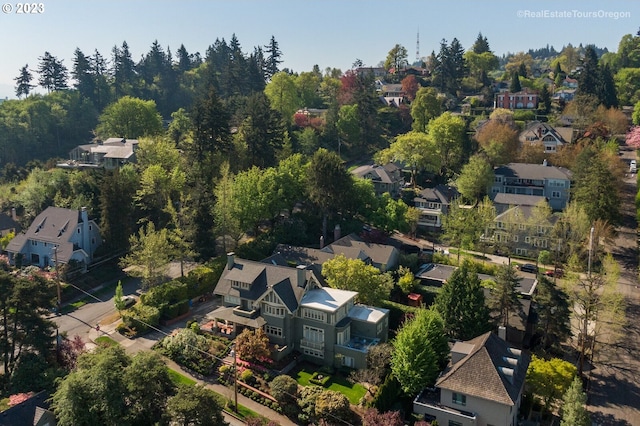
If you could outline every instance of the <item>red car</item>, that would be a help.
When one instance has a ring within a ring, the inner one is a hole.
[[[551,277],[563,277],[563,270],[561,269],[552,270],[554,269],[550,269],[545,271],[545,275]]]

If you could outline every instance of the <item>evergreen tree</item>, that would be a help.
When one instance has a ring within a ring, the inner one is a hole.
[[[40,63],[38,68],[39,78],[39,84],[46,89],[48,92],[61,90],[67,88],[67,68],[55,57],[47,51],[43,56],[39,58]]]
[[[72,69],[71,74],[75,82],[74,86],[79,92],[81,96],[92,99],[95,91],[95,80],[92,74],[91,63],[90,58],[85,55],[78,47],[74,52],[73,68]]]
[[[455,270],[449,279],[443,286],[435,301],[435,307],[442,317],[445,325],[445,332],[450,336],[457,339],[468,340],[477,336],[491,329],[489,311],[486,305],[482,287],[476,271],[472,269],[468,262],[464,262],[460,267]]]
[[[197,100],[190,115],[193,123],[193,142],[189,148],[191,161],[201,164],[215,152],[228,153],[232,146],[229,129],[230,115],[213,87],[209,85],[209,88],[202,97]]]
[[[193,55],[190,55],[184,45],[182,43],[177,51],[177,58],[178,58],[176,67],[179,73],[184,73],[192,69],[194,64],[193,61]]]
[[[539,97],[541,108],[544,113],[549,113],[549,112],[551,108],[551,95],[546,84],[544,84],[541,89]]]
[[[489,307],[498,315],[494,316],[500,326],[508,327],[510,318],[514,314],[523,315],[522,310],[522,306],[519,300],[519,296],[518,285],[521,280],[512,264],[504,264],[499,266],[495,278],[495,284],[491,291],[489,298]]]
[[[128,95],[134,96],[137,88],[135,63],[132,59],[127,42],[123,41],[121,48],[114,46],[112,50],[112,74],[114,78],[113,84],[115,91],[116,98]]]
[[[521,91],[522,89],[519,78],[519,74],[517,70],[512,73],[511,84],[510,82],[509,92],[512,93],[516,93]]]
[[[95,106],[99,110],[101,110],[110,103],[110,99],[111,90],[108,79],[108,68],[106,59],[105,59],[96,48],[90,62],[91,68],[91,73],[94,80],[94,92],[91,98]]]
[[[282,58],[282,53],[279,48],[278,44],[273,35],[272,36],[269,43],[265,48],[267,55],[265,63],[264,74],[267,80],[270,80],[272,76],[280,71],[279,64],[282,63],[281,56]]]
[[[20,69],[20,73],[18,77],[14,78],[16,82],[16,90],[15,88],[16,96],[19,98],[23,96],[28,96],[34,86],[31,83],[33,76],[31,72],[28,67],[28,63]]]
[[[256,165],[262,167],[269,167],[275,165],[276,154],[282,147],[284,136],[284,129],[281,124],[281,118],[278,112],[271,109],[269,101],[263,92],[258,92],[247,98],[247,105],[245,111],[246,117],[238,131],[247,147],[248,153],[251,161],[251,165]]]
[[[482,33],[480,32],[477,37],[477,38],[472,47],[472,51],[477,54],[481,54],[483,53],[490,52],[490,49],[489,44],[486,37],[483,37]]]
[[[582,67],[578,76],[578,87],[577,94],[582,95],[592,95],[599,98],[598,94],[599,78],[598,59],[594,47],[590,45],[586,49],[581,65]]]
[[[588,426],[592,424],[589,417],[589,413],[586,408],[587,396],[582,387],[582,383],[580,377],[576,376],[571,385],[564,395],[563,400],[561,426]]]
[[[527,72],[527,68],[525,62],[521,62],[519,66],[518,71],[519,76],[526,78],[528,74]]]
[[[598,88],[599,98],[602,104],[607,108],[618,107],[619,104],[616,91],[616,86],[609,65],[605,64],[600,66],[599,71],[599,75],[600,79]]]

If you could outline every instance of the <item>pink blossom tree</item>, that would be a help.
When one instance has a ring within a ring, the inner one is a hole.
[[[640,149],[640,126],[635,126],[626,134],[626,138],[625,142],[627,146],[638,149],[639,147]]]

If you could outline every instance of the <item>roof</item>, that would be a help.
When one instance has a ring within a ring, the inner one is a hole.
[[[356,305],[351,308],[348,314],[349,317],[355,320],[363,321],[367,322],[376,323],[384,317],[389,314],[389,310],[387,309],[368,306],[362,305]]]
[[[10,214],[4,213],[0,213],[0,231],[4,230],[15,229],[17,233],[21,231],[21,227],[19,223],[12,218]]]
[[[546,197],[530,195],[518,194],[500,193],[496,193],[493,200],[494,204],[501,204],[511,206],[534,206],[543,200],[547,200]]]
[[[388,183],[393,183],[402,179],[403,178],[395,179],[392,174],[396,172],[400,169],[397,166],[393,165],[393,167],[388,165],[380,166],[382,165],[365,165],[358,167],[350,172],[354,175],[360,178],[368,178],[375,182]]]
[[[489,332],[463,343],[472,345],[473,349],[460,361],[446,369],[436,383],[437,387],[510,406],[515,406],[524,385],[526,371],[530,360],[527,354],[511,347],[503,340],[491,332]]]
[[[419,201],[419,200],[432,201],[440,202],[440,203],[448,205],[453,199],[458,198],[460,194],[456,188],[452,186],[448,186],[440,184],[432,188],[426,188],[420,191],[419,195],[414,198],[414,200]]]
[[[93,153],[105,153],[104,157],[106,158],[127,159],[131,157],[135,151],[135,147],[140,142],[136,139],[110,138],[102,142],[80,145],[74,148]]]
[[[563,167],[552,166],[540,164],[518,163],[510,163],[506,165],[498,167],[494,170],[495,176],[501,176],[525,179],[533,179],[537,180],[552,179],[570,180],[572,175],[571,171]]]
[[[208,319],[223,320],[250,327],[255,328],[263,327],[266,323],[265,319],[259,316],[255,318],[250,318],[240,315],[236,315],[234,311],[234,307],[219,307],[211,312],[205,315]]]
[[[397,249],[391,245],[366,242],[361,240],[356,234],[352,233],[335,241],[326,248],[337,254],[343,253],[348,257],[345,251],[349,248],[354,250],[358,250],[371,260],[372,264],[380,269],[392,267],[395,260]]]
[[[314,309],[326,312],[334,312],[349,301],[357,296],[358,292],[324,287],[322,288],[318,288],[308,291],[303,297],[300,306]]]
[[[30,398],[4,411],[0,415],[0,426],[32,426],[42,417],[43,413],[49,409],[49,405],[48,401],[51,396],[45,391],[41,391]]]
[[[242,259],[238,259],[234,257],[231,261],[233,267],[225,267],[214,291],[217,295],[238,297],[256,302],[271,289],[275,292],[290,312],[294,312],[297,308],[304,292],[306,283],[314,276],[314,271],[308,268],[300,269],[278,265],[271,263],[259,262]],[[232,285],[233,281],[250,284],[248,289],[237,288]],[[304,279],[302,286],[297,282],[300,278]]]
[[[508,223],[510,222],[521,223],[531,218],[535,210],[535,206],[525,205],[527,206],[517,205],[510,208],[499,214],[495,217],[494,221],[500,221],[504,220]],[[558,221],[559,216],[554,214],[549,217],[548,224],[552,225]],[[522,216],[522,221],[518,220]]]
[[[26,232],[18,235],[10,241],[6,248],[8,252],[18,253],[22,251],[25,244],[30,240],[34,240],[51,244],[52,248],[57,246],[57,255],[58,261],[65,263],[69,261],[74,251],[74,247],[71,238],[77,227],[82,221],[81,211],[77,210],[55,207],[48,207],[35,218]]]

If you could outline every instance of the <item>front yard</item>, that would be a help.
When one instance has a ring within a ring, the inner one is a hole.
[[[325,389],[336,391],[346,396],[352,405],[358,405],[361,399],[367,392],[366,388],[362,385],[358,383],[352,383],[348,381],[346,377],[338,373],[330,374],[330,378],[324,386]],[[304,364],[302,369],[297,372],[294,377],[300,386],[316,386],[310,380],[316,371],[316,367]]]

